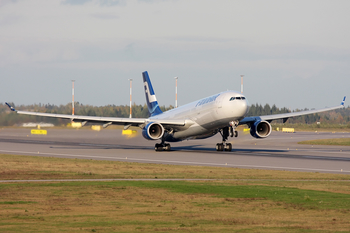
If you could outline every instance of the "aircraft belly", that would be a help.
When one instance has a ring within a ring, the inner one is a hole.
[[[179,141],[192,138],[194,139],[195,137],[197,138],[201,138],[201,136],[209,137],[215,135],[217,130],[213,129],[215,130],[209,130],[198,125],[196,126],[192,126],[189,128],[183,131],[179,131],[172,134],[173,135],[165,140],[168,141]],[[215,133],[213,133],[214,131],[215,131]],[[211,136],[206,136],[209,135]]]

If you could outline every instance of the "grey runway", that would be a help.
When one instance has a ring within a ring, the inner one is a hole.
[[[171,144],[172,150],[168,152],[154,152],[154,144],[158,141],[146,141],[140,134],[130,139],[123,135],[121,130],[108,129],[100,131],[94,131],[87,129],[48,129],[48,135],[30,135],[30,129],[20,128],[5,128],[0,130],[0,153],[9,154],[29,155],[70,158],[105,160],[150,163],[188,165],[230,167],[261,169],[269,169],[316,172],[350,174],[350,147],[338,146],[323,146],[301,145],[297,144],[298,141],[326,138],[335,138],[350,137],[350,133],[331,133],[299,132],[290,134],[278,132],[272,132],[271,136],[265,139],[256,139],[240,132],[239,138],[229,138],[233,146],[232,152],[219,152],[215,150],[215,144],[221,140],[221,136],[217,135],[211,138],[202,140],[192,140]]]

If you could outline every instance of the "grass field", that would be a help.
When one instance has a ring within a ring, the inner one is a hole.
[[[247,169],[145,164],[119,162],[8,155],[1,154],[0,159],[0,170],[1,180],[43,179],[52,179],[153,178],[154,181],[91,181],[37,182],[0,183],[0,232],[176,232],[345,232],[350,232],[350,177],[347,175]],[[211,179],[204,181],[156,181],[161,178]]]
[[[298,144],[302,144],[319,145],[327,145],[344,146],[350,146],[350,138],[338,138],[336,139],[325,139],[311,140],[299,142]]]

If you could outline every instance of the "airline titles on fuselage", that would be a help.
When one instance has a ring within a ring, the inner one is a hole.
[[[201,100],[197,103],[195,107],[196,107],[212,102],[216,100],[216,98],[221,94],[217,94],[217,95],[212,96]]]

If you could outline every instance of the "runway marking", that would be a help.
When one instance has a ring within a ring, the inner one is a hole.
[[[82,143],[78,145],[83,146],[87,146],[102,147],[107,147],[105,146],[111,147],[109,146],[118,147],[119,149],[120,145],[116,145],[106,144],[94,144],[86,143]]]
[[[144,159],[125,157],[112,157],[100,156],[71,154],[67,154],[51,153],[43,152],[35,151],[37,152],[16,151],[0,150],[0,152],[9,153],[19,153],[41,155],[61,156],[70,157],[79,157],[86,158],[102,159],[121,160],[130,161],[153,162],[162,163],[169,164],[167,163],[179,164],[196,165],[209,166],[236,167],[253,168],[270,169],[291,170],[308,171],[325,172],[350,173],[350,170],[346,170],[340,169],[336,170],[324,169],[304,168],[286,167],[265,166],[249,165],[230,164],[226,163],[214,163],[192,162],[178,161],[164,160],[160,160]]]

